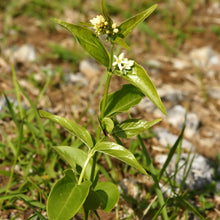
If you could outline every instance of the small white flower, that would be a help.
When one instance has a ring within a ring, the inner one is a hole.
[[[118,66],[119,70],[124,72],[126,75],[126,70],[130,70],[133,65],[134,65],[134,61],[133,60],[129,60],[126,58],[124,58],[124,53],[121,53],[118,57],[115,55],[114,54],[115,62],[113,62],[113,66],[115,67]]]
[[[134,61],[133,60],[129,60],[125,63],[124,67],[126,70],[130,70],[133,65],[134,65]]]
[[[114,24],[113,22],[112,27],[114,30],[117,26],[117,24],[115,23]]]
[[[116,67],[117,65],[122,72],[123,68],[123,64],[127,61],[124,60],[124,53],[122,53],[117,57],[115,54],[114,57],[116,61],[114,63],[113,61],[113,66]]]
[[[114,30],[113,28],[113,33],[117,34],[119,31],[118,27],[117,29],[116,27]]]
[[[96,27],[102,23],[106,22],[105,21],[104,17],[101,15],[97,15],[97,16],[90,20],[90,21],[94,26],[95,27]]]

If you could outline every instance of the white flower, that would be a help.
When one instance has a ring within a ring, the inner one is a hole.
[[[121,53],[118,57],[115,55],[114,54],[115,62],[113,62],[113,66],[115,67],[118,66],[119,70],[124,72],[124,74],[126,70],[130,70],[133,65],[134,65],[134,61],[133,60],[129,60],[126,58],[124,58],[124,53]]]
[[[127,61],[124,60],[124,53],[122,53],[117,57],[115,54],[114,57],[116,61],[114,63],[113,61],[113,66],[116,67],[117,65],[122,72],[123,68],[123,64]]]
[[[90,20],[90,21],[92,24],[92,26],[93,24],[95,28],[100,25],[100,24],[105,22],[105,20],[103,16],[101,15],[97,15],[97,16]]]
[[[112,24],[112,29],[115,29],[117,26],[117,24],[115,23]]]
[[[127,70],[130,70],[133,65],[134,65],[134,61],[133,60],[129,60],[124,64],[124,68]]]

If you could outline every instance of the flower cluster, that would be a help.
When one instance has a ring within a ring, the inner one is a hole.
[[[115,55],[114,54],[115,62],[113,62],[113,67],[118,67],[121,72],[122,70],[123,74],[125,74],[126,76],[127,72],[125,71],[132,69],[130,68],[134,65],[134,61],[132,60],[128,60],[128,58],[124,58],[124,53],[121,53],[118,57]]]
[[[97,34],[98,35],[105,34],[110,35],[114,35],[118,33],[119,31],[118,27],[117,29],[117,25],[118,24],[114,23],[112,25],[107,21],[105,19],[102,15],[97,15],[97,16],[90,20],[91,24],[92,24],[94,29]]]

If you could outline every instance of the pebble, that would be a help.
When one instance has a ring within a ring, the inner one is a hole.
[[[87,79],[91,80],[97,77],[99,72],[99,69],[97,65],[89,60],[85,59],[86,60],[82,60],[79,65],[79,70],[82,74],[86,76]]]
[[[174,126],[181,130],[183,126],[185,119],[185,117],[186,109],[179,105],[177,105],[172,108],[173,109],[168,110],[168,112],[167,121]],[[192,113],[188,112],[187,115],[186,122],[186,126],[184,134],[186,137],[191,138],[195,135],[199,126],[200,121],[198,117],[195,113]]]
[[[37,59],[35,58],[37,57],[36,54],[35,47],[33,45],[29,44],[25,44],[19,47],[14,47],[10,48],[5,51],[5,55],[9,58],[11,62],[22,62],[20,63],[28,62],[32,62]]]
[[[154,59],[151,59],[147,61],[147,66],[153,67],[154,68],[158,68],[158,69],[162,67],[162,63],[158,60]]]
[[[69,73],[65,75],[67,83],[75,84],[79,84],[84,86],[88,85],[88,80],[82,75],[83,74],[79,72],[75,74],[73,73]]]
[[[167,175],[170,176],[170,177],[176,173],[176,183],[180,185],[186,176],[187,171],[188,173],[188,169],[190,169],[184,185],[186,189],[192,190],[196,190],[200,189],[208,184],[211,184],[213,180],[214,176],[213,168],[210,161],[206,158],[196,153],[190,154],[190,155],[186,153],[182,153],[179,160],[178,167],[179,170],[176,172],[176,166],[177,155],[175,154],[171,160],[170,163],[166,169]],[[163,168],[162,167],[167,158],[167,155],[161,155],[157,154],[155,158],[155,162],[159,164],[159,168]]]
[[[157,89],[158,93],[161,98],[162,101],[165,102],[169,102],[173,105],[175,105],[179,103],[183,100],[184,96],[183,92],[182,91],[173,89],[171,86],[167,85],[166,85],[161,88]]]
[[[178,136],[171,133],[166,129],[161,127],[158,127],[153,130],[156,135],[156,137],[161,145],[165,147],[169,146],[172,147],[175,143],[178,138]],[[191,151],[195,151],[195,146],[190,142],[184,139],[182,141],[182,149],[183,149],[189,152]]]
[[[220,98],[220,87],[213,87],[208,89],[208,94],[210,98],[211,96],[211,98],[219,100]]]
[[[138,105],[136,106],[138,110],[139,109],[141,112],[142,110],[147,111],[151,113],[153,113],[155,111],[156,107],[151,101],[148,97],[144,97]]]
[[[120,180],[119,187],[119,191],[127,196],[129,196],[135,199],[138,199],[140,196],[140,191],[138,183],[134,180],[130,178],[124,178],[121,182]]]
[[[1,97],[0,100],[0,113],[3,111],[6,105],[6,101],[4,97]]]
[[[209,46],[205,46],[205,47],[194,49],[190,52],[190,58],[192,59],[192,63],[197,66],[200,67],[212,66],[216,65],[220,65],[220,58],[214,50]]]
[[[173,67],[178,70],[182,70],[188,68],[192,67],[191,66],[191,64],[188,60],[173,58],[175,59],[171,59],[172,64],[173,62]]]
[[[6,103],[5,97],[1,96],[3,97],[0,97],[0,113],[4,111],[7,106],[7,101]],[[16,109],[16,108],[18,105],[18,101],[9,97],[8,98],[9,102],[11,103],[14,109]],[[27,105],[26,104],[22,102],[21,104],[23,108],[28,109]]]

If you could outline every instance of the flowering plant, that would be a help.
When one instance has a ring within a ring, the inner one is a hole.
[[[64,171],[64,176],[54,184],[49,196],[47,203],[47,211],[49,219],[54,220],[67,220],[74,216],[79,210],[83,210],[85,219],[88,219],[89,214],[92,210],[97,215],[96,208],[100,208],[107,212],[113,209],[119,198],[119,192],[117,186],[111,182],[99,182],[99,167],[97,162],[99,154],[106,154],[116,158],[139,170],[143,174],[148,175],[146,171],[131,152],[123,146],[121,139],[135,137],[161,120],[145,121],[138,119],[131,119],[120,122],[117,121],[116,115],[122,112],[126,112],[131,108],[140,102],[145,95],[166,115],[166,110],[159,97],[155,87],[143,67],[134,61],[124,57],[124,52],[117,56],[114,53],[114,47],[117,43],[126,49],[130,48],[123,40],[134,28],[151,14],[156,9],[157,5],[154,5],[148,9],[126,20],[119,25],[113,22],[108,13],[103,0],[102,1],[102,14],[90,20],[90,23],[85,26],[72,24],[56,19],[52,19],[57,23],[72,33],[79,43],[93,58],[106,67],[107,73],[107,77],[104,95],[100,103],[100,115],[98,116],[99,128],[95,137],[91,132],[75,122],[41,110],[39,112],[41,116],[47,118],[60,125],[81,141],[83,145],[87,146],[88,151],[86,152],[79,148],[68,146],[56,146],[55,149],[58,153],[72,168]],[[150,172],[155,183],[155,188],[159,201],[164,219],[168,219],[162,193],[150,159],[144,147],[142,151],[146,153],[149,166],[145,169]],[[130,83],[124,85],[119,90],[109,94],[108,91],[112,75],[116,74],[128,81]],[[99,37],[103,35],[106,36],[106,41],[110,42],[110,53],[106,48]],[[113,137],[115,142],[109,141],[109,136]],[[86,26],[91,26],[94,31],[87,27]]]

